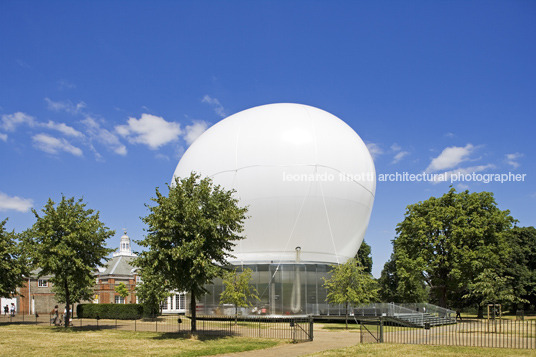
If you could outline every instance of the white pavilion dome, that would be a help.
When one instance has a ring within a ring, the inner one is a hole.
[[[376,177],[372,158],[365,144],[352,128],[334,115],[314,107],[297,104],[283,103],[259,106],[235,114],[217,123],[200,136],[184,154],[175,171],[174,177],[188,177],[192,171],[212,178],[214,183],[237,191],[241,206],[248,206],[248,219],[245,223],[244,240],[238,242],[233,252],[236,257],[235,263],[250,263],[293,262],[296,258],[296,248],[301,247],[301,262],[342,263],[355,255],[363,239],[369,220],[375,195]]]

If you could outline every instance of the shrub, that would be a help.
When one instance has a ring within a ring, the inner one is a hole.
[[[90,318],[113,319],[120,319],[124,320],[133,319],[137,319],[141,317],[143,313],[143,306],[139,304],[79,304],[77,307],[77,316],[80,318]]]

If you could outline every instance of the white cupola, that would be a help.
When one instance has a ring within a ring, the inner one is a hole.
[[[119,252],[114,253],[113,256],[133,256],[133,254],[131,248],[131,242],[129,237],[127,234],[126,229],[124,229],[124,234],[121,238],[120,243]]]

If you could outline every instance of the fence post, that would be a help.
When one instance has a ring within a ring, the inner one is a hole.
[[[135,331],[136,333],[137,329],[136,323],[137,325],[137,321],[135,318],[134,323],[135,321]]]
[[[383,317],[380,316],[380,333],[379,342],[382,343],[384,342],[384,328]]]
[[[313,316],[309,316],[309,340],[312,341],[313,341],[314,335],[314,321]]]

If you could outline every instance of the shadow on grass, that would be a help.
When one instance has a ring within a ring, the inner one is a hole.
[[[112,325],[100,325],[98,326],[71,326],[66,328],[63,326],[51,326],[51,330],[54,332],[66,332],[70,333],[83,332],[89,331],[110,330],[116,330],[116,327]]]
[[[32,321],[16,321],[12,322],[0,322],[0,326],[17,325],[42,325],[42,323],[36,323]]]
[[[189,331],[168,333],[162,333],[158,336],[154,336],[152,339],[156,340],[179,339],[196,339],[201,341],[205,341],[218,340],[226,338],[230,336],[235,336],[235,334],[226,333],[228,334],[222,334],[221,331],[215,330],[217,331],[205,331],[194,333],[193,334]]]

